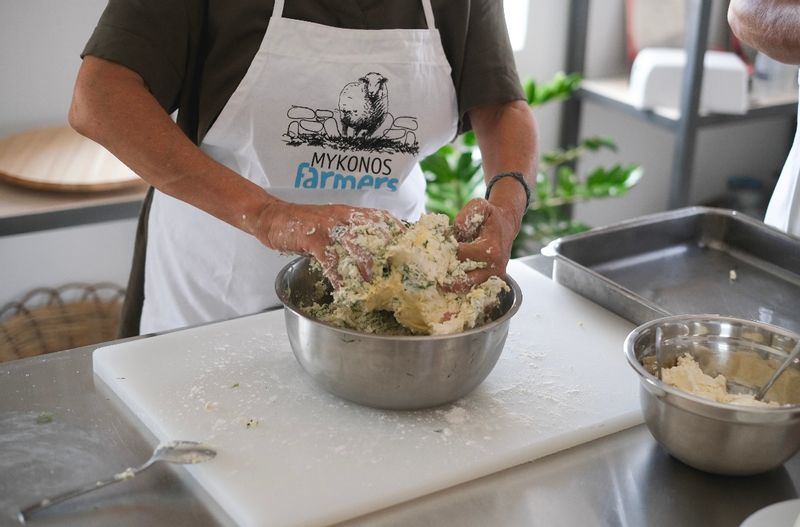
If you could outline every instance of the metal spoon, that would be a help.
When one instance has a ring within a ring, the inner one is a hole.
[[[655,344],[656,372],[656,376],[660,381],[662,378],[662,360],[661,356],[662,352],[662,343],[663,335],[662,328],[658,325],[655,329]]]
[[[51,497],[43,499],[39,502],[28,506],[21,510],[17,516],[20,523],[25,524],[26,520],[33,514],[62,502],[108,485],[133,478],[137,474],[143,471],[159,461],[181,464],[192,464],[201,463],[213,459],[216,455],[215,450],[203,444],[192,441],[171,441],[158,445],[149,459],[142,465],[136,468],[129,468],[109,478]]]
[[[800,341],[799,339],[795,346],[781,366],[774,372],[766,384],[758,391],[754,397],[755,399],[760,401],[766,394],[780,376],[800,354]]]

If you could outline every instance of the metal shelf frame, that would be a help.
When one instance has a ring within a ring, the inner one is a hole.
[[[711,114],[702,116],[698,114],[703,76],[703,65],[708,39],[712,0],[689,0],[689,13],[685,42],[687,53],[687,65],[681,88],[679,114],[675,119],[653,111],[638,109],[626,102],[583,87],[563,105],[559,143],[563,149],[578,144],[583,101],[592,101],[671,131],[675,136],[668,205],[670,209],[686,207],[689,203],[697,136],[699,128],[779,116],[792,116],[796,114],[797,102],[785,103],[752,108],[744,115]],[[590,13],[588,0],[570,0],[565,70],[570,73],[583,73],[585,69],[586,45]]]
[[[134,200],[116,203],[78,207],[74,208],[0,218],[0,237],[31,233],[41,231],[128,219],[138,218],[142,203],[141,199]]]

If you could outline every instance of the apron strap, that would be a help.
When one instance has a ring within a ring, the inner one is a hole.
[[[422,4],[428,29],[435,29],[435,25],[433,13],[430,0],[422,0]],[[273,16],[279,18],[283,17],[284,0],[274,0]]]
[[[426,22],[428,30],[432,30],[436,28],[434,20],[433,11],[431,5],[431,0],[422,0],[423,9],[425,14]]]
[[[284,0],[274,0],[274,5],[272,15],[273,16],[277,18],[282,18],[283,16]]]

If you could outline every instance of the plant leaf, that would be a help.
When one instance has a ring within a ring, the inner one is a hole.
[[[565,165],[560,167],[557,172],[557,189],[556,187],[555,195],[569,198],[575,195],[578,184],[577,178],[575,172],[571,167]]]
[[[617,147],[615,143],[612,139],[605,137],[596,136],[583,139],[581,144],[588,150],[593,151],[599,151],[602,147],[617,152]]]
[[[477,139],[474,131],[470,130],[462,134],[462,140],[464,145],[468,147],[472,147],[477,146]]]
[[[452,180],[455,176],[446,157],[439,152],[437,152],[425,158],[420,161],[420,168],[428,175],[427,179],[430,181],[446,182]]]
[[[526,87],[526,97],[530,106],[539,106],[551,101],[569,98],[579,87],[582,78],[580,74],[574,73],[566,75],[562,72],[558,72],[550,82],[538,85],[532,84]]]

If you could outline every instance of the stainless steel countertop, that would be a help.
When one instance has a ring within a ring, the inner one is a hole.
[[[748,477],[725,477],[706,474],[684,465],[664,453],[643,425],[516,467],[342,524],[349,527],[468,526],[671,526],[736,527],[750,514],[770,504],[797,497],[800,490],[800,455],[796,455],[783,467],[761,475]],[[156,439],[92,376],[92,353],[96,345],[38,357],[0,364],[0,525],[15,525],[17,508],[42,498],[141,464],[150,454]],[[230,519],[180,470],[159,464],[137,477],[65,503],[34,518],[30,525],[88,526],[181,526],[230,525]],[[549,263],[538,256],[523,259],[533,267],[547,273]],[[44,412],[53,416],[50,423],[37,424],[37,417]]]

